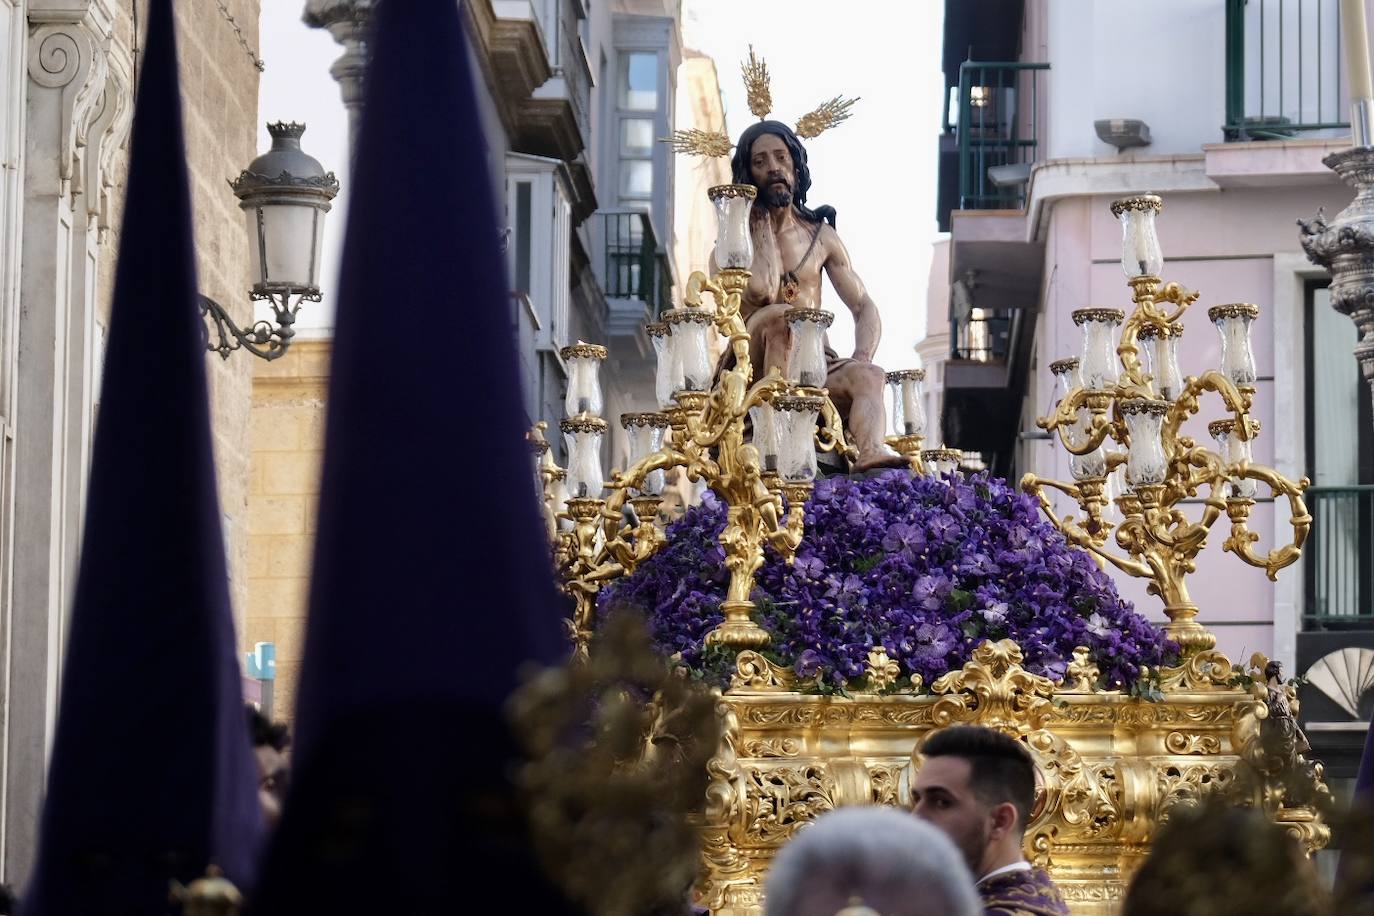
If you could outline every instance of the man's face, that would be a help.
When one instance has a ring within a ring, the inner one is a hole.
[[[794,164],[790,153],[782,138],[772,134],[763,134],[752,144],[750,164],[752,180],[759,190],[762,203],[771,208],[790,207],[795,184]]]
[[[284,752],[278,751],[269,745],[254,746],[254,753],[257,763],[259,782],[259,801],[265,820],[269,826],[275,826],[280,817],[282,803],[285,793],[289,770],[289,760]]]
[[[991,838],[994,820],[991,807],[980,801],[970,786],[971,766],[967,760],[952,756],[941,756],[926,759],[917,776],[912,792],[914,802],[913,813],[937,827],[947,835],[960,850],[975,878],[983,873],[982,867]]]

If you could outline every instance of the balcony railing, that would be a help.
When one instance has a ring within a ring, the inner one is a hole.
[[[1018,209],[1023,206],[1032,163],[1036,160],[1038,144],[1038,84],[1041,72],[1050,69],[1047,63],[991,62],[968,61],[961,65],[956,124],[947,125],[956,131],[959,150],[959,209]]]
[[[1343,71],[1339,0],[1226,0],[1226,59],[1225,136],[1233,140],[1289,139],[1303,132],[1322,131],[1341,132],[1349,128]]]
[[[1005,361],[1009,353],[1013,316],[1012,310],[993,310],[974,308],[965,315],[951,314],[951,359],[979,362],[996,362]]]
[[[602,212],[605,246],[604,287],[607,298],[637,300],[645,304],[650,319],[655,319],[671,306],[671,275],[665,254],[661,253],[648,213],[636,211]]]
[[[1374,628],[1374,578],[1374,486],[1310,487],[1305,495],[1313,518],[1311,534],[1303,552],[1307,555],[1305,570],[1306,590],[1305,623],[1308,629]]]

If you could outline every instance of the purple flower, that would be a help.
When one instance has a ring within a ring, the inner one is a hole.
[[[1054,678],[1062,676],[1074,647],[1086,644],[1106,683],[1128,685],[1138,680],[1140,668],[1168,662],[1178,649],[1118,595],[1111,578],[1041,518],[1036,503],[1001,480],[982,475],[940,481],[896,471],[861,479],[828,478],[817,482],[805,511],[806,532],[792,565],[768,549],[753,592],[759,623],[771,634],[770,655],[819,690],[833,690],[865,677],[868,651],[883,645],[907,674],[919,673],[926,682],[963,663],[981,639],[1010,637],[1022,647],[1028,671]],[[734,657],[705,647],[705,637],[723,618],[720,608],[729,579],[719,541],[726,519],[726,507],[712,494],[668,527],[666,545],[627,576],[608,584],[598,596],[598,615],[634,608],[647,616],[657,647],[709,681],[727,687]]]
[[[914,638],[915,648],[913,653],[917,658],[929,660],[942,659],[952,651],[958,641],[955,632],[948,626],[942,623],[933,624],[927,623],[917,627]]]

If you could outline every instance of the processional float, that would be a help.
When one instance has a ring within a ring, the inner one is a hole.
[[[984,641],[959,667],[925,685],[877,645],[869,653],[864,692],[821,695],[767,655],[771,635],[755,614],[756,576],[768,550],[790,560],[808,535],[804,511],[817,479],[817,451],[848,451],[843,423],[824,386],[823,333],[830,313],[798,308],[788,314],[792,345],[786,371],[754,368],[740,308],[754,256],[748,218],[756,188],[727,184],[708,192],[719,217],[714,276],[691,274],[680,305],[647,330],[656,347],[658,412],[623,415],[631,450],[628,467],[603,480],[600,448],[608,427],[596,373],[607,350],[582,342],[563,351],[570,375],[562,429],[568,467],[557,466],[539,423],[532,435],[545,517],[560,582],[573,603],[569,633],[582,658],[598,626],[597,595],[663,549],[668,537],[660,517],[665,472],[674,469],[709,488],[726,512],[719,540],[729,578],[720,621],[705,642],[734,656],[734,674],[715,704],[722,736],[706,767],[708,781],[698,827],[702,844],[698,900],[720,915],[761,913],[763,875],[779,847],[816,816],[841,805],[880,804],[907,807],[921,743],[931,731],[953,724],[980,724],[1020,737],[1036,762],[1042,782],[1027,835],[1027,856],[1050,871],[1076,914],[1114,913],[1155,831],[1177,805],[1195,805],[1212,791],[1261,808],[1311,852],[1328,842],[1321,765],[1305,760],[1295,722],[1296,696],[1259,655],[1239,666],[1217,650],[1184,583],[1216,522],[1229,525],[1223,548],[1271,577],[1296,560],[1311,522],[1302,498],[1305,486],[1253,461],[1255,366],[1248,336],[1259,309],[1245,303],[1212,306],[1207,315],[1222,337],[1221,366],[1183,377],[1177,355],[1183,315],[1199,295],[1160,278],[1163,263],[1154,223],[1162,202],[1149,194],[1116,201],[1131,308],[1086,308],[1072,314],[1084,338],[1080,356],[1054,363],[1061,397],[1040,424],[1069,452],[1070,482],[1027,475],[1020,483],[1066,540],[1126,574],[1146,579],[1168,618],[1163,630],[1177,647],[1176,663],[1141,673],[1153,686],[1149,692],[1104,683],[1089,647],[1078,647],[1058,681],[1026,669],[1023,649],[1010,639]],[[890,372],[892,447],[909,460],[909,472],[956,484],[959,452],[926,448],[921,370]],[[1248,520],[1263,487],[1289,507],[1292,542],[1261,553]],[[1197,444],[1186,425],[1207,403],[1216,412],[1208,427],[1214,447]],[[708,345],[711,328],[727,343],[734,365],[715,375]]]

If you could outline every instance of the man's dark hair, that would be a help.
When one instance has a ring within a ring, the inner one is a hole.
[[[287,725],[281,722],[273,722],[263,715],[257,707],[247,703],[245,710],[253,747],[269,746],[279,752],[285,751],[291,742]]]
[[[796,184],[792,191],[793,206],[801,217],[814,224],[823,220],[835,227],[836,211],[832,206],[822,206],[812,210],[805,206],[806,195],[811,185],[811,180],[806,151],[800,139],[788,125],[777,121],[765,120],[753,124],[742,133],[731,161],[733,183],[755,186],[751,170],[752,148],[756,140],[767,134],[779,137],[785,144],[792,158]],[[761,205],[761,196],[755,203]]]
[[[954,757],[967,760],[970,765],[970,784],[975,794],[984,802],[990,804],[1012,803],[1017,811],[1020,830],[1024,831],[1029,822],[1035,799],[1035,764],[1020,742],[1006,734],[989,728],[969,726],[954,726],[935,732],[923,744],[920,751],[925,758]]]

